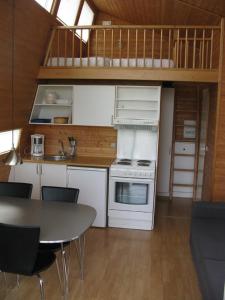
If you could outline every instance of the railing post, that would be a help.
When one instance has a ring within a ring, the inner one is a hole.
[[[170,69],[171,63],[170,65],[171,57],[171,29],[169,29],[169,34],[168,49],[168,65]]]
[[[163,41],[163,29],[161,29],[160,32],[160,68],[162,68],[162,55]]]
[[[145,63],[146,51],[146,29],[144,29],[143,34],[144,35],[143,38],[143,53],[144,65],[145,67]]]
[[[112,27],[111,34],[111,65],[113,68],[113,51],[114,37],[114,30]]]
[[[64,63],[66,67],[67,65],[67,35],[68,31],[69,30],[65,29],[64,34],[65,41],[64,50]]]
[[[74,66],[74,56],[75,44],[74,46],[75,40],[75,30],[72,30],[72,66]]]
[[[129,55],[130,41],[130,30],[128,27],[127,40],[127,54],[128,66],[129,68]]]
[[[185,70],[187,68],[188,64],[188,31],[186,28],[185,35]]]
[[[156,30],[152,29],[152,67],[154,67],[154,41],[155,31]]]
[[[47,66],[50,52],[52,52],[52,46],[56,31],[56,28],[54,28],[51,34],[50,40],[48,46],[46,54],[44,61],[44,66]]]
[[[135,39],[135,65],[137,68],[137,60],[138,52],[137,54],[138,48],[138,29],[136,29],[135,34],[136,32]]]
[[[196,36],[197,32],[196,34],[196,29],[195,27],[194,34],[193,49],[193,63],[192,61],[193,65],[192,68],[195,69],[196,59]]]
[[[211,38],[210,43],[211,41],[210,54],[210,69],[212,69],[212,65],[213,51],[213,43],[214,35],[214,31],[212,28],[211,33]]]
[[[87,62],[87,66],[89,66],[90,62],[90,58],[89,60],[90,56],[90,29],[88,29],[88,44],[87,57],[88,55]]]
[[[95,57],[96,59],[95,64],[97,67],[97,61],[98,47],[98,31],[96,28],[96,37],[95,35],[96,41],[96,47],[95,51],[96,49],[95,53]]]

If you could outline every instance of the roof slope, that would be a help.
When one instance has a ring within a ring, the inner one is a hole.
[[[216,25],[220,22],[221,16],[225,16],[225,0],[151,0],[92,0],[96,8],[100,11],[133,24],[168,24],[183,25],[181,24],[190,25]]]

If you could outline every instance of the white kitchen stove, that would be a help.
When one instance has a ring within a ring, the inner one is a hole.
[[[118,129],[117,136],[117,158],[110,167],[109,178],[108,211],[108,226],[113,227],[137,229],[152,230],[154,226],[155,194],[155,182],[158,136],[157,130],[151,131],[150,129],[140,128],[129,128],[123,127]]]
[[[110,168],[110,176],[115,176],[131,178],[146,178],[153,179],[155,175],[155,161],[148,160],[128,159],[124,158],[122,159],[116,159],[113,163]]]

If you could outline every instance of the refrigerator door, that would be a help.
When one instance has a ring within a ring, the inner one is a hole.
[[[107,169],[103,168],[97,168],[75,167],[68,167],[67,173],[68,175],[68,187],[79,188],[80,190],[78,199],[78,203],[88,205],[93,207],[97,210],[97,215],[95,220],[92,226],[101,227],[106,227],[106,219],[107,197]]]

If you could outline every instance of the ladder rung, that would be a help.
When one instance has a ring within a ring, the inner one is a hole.
[[[179,169],[175,168],[172,170],[179,172],[193,172],[196,170],[192,169]]]
[[[175,112],[189,113],[198,113],[198,111],[194,110],[186,110],[178,109],[180,110],[175,110]]]
[[[177,139],[173,142],[189,142],[194,143],[192,142],[197,142],[197,139]]]
[[[174,126],[179,127],[191,127],[196,128],[198,126],[194,125],[183,125],[179,124]]]
[[[187,157],[195,157],[195,154],[178,154],[174,153],[174,156],[178,156]]]
[[[173,183],[173,186],[188,187],[194,187],[194,184],[183,184]]]

